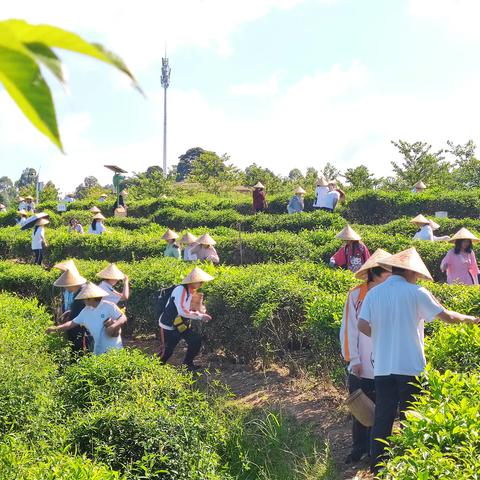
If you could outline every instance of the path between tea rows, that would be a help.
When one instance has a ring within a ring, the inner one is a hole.
[[[217,380],[228,386],[238,401],[253,407],[276,407],[296,417],[300,422],[310,424],[321,440],[327,440],[331,448],[332,455],[343,480],[364,479],[372,478],[366,471],[366,460],[355,466],[345,465],[344,460],[350,450],[350,422],[343,403],[346,395],[328,382],[307,380],[290,376],[287,368],[273,367],[264,372],[245,365],[228,363],[213,355],[200,355],[196,362],[203,367],[201,376],[207,383]],[[159,344],[156,338],[146,339],[127,339],[124,344],[137,347],[149,354],[158,353]],[[181,362],[183,352],[181,347],[170,363],[177,364]]]

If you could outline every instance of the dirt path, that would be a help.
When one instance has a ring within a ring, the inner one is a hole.
[[[366,460],[357,465],[350,466],[343,463],[350,449],[350,422],[343,403],[345,395],[326,381],[314,381],[290,376],[287,368],[274,367],[264,372],[245,365],[237,365],[225,362],[214,355],[200,355],[196,363],[203,368],[202,374],[206,382],[219,381],[226,385],[239,401],[254,407],[264,407],[273,406],[279,408],[296,417],[301,423],[309,423],[322,440],[328,440],[333,457],[343,480],[364,479],[373,478],[366,473]],[[139,340],[135,339],[127,339],[125,344],[137,347],[150,354],[158,353],[158,341],[153,338]],[[179,347],[171,363],[180,364],[183,357],[183,350]]]

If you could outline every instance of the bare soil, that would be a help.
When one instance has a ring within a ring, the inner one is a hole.
[[[226,385],[235,396],[235,400],[253,407],[273,407],[278,408],[296,417],[300,422],[310,425],[322,441],[329,441],[333,458],[336,464],[342,480],[369,479],[373,478],[368,472],[368,462],[365,458],[358,464],[346,465],[344,461],[350,450],[351,438],[351,427],[349,415],[343,403],[347,395],[344,391],[335,387],[328,379],[315,379],[305,376],[291,376],[288,368],[275,365],[267,369],[262,369],[240,364],[233,364],[225,361],[220,355],[210,354],[201,354],[195,362],[202,367],[199,374],[206,385],[217,380]],[[129,338],[124,341],[126,345],[138,347],[148,354],[156,354],[159,350],[159,341],[153,337],[147,338]],[[180,365],[184,354],[183,344],[180,344],[170,362],[175,365]]]

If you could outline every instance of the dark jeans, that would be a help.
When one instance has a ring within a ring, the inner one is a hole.
[[[161,335],[162,335],[164,344],[163,347],[164,349],[160,359],[166,363],[173,353],[177,345],[182,338],[187,344],[187,351],[183,363],[189,367],[193,366],[194,359],[199,353],[201,346],[201,336],[190,328],[187,329],[187,330],[181,333],[177,330],[170,330],[162,329]]]
[[[371,427],[366,427],[362,424],[353,416],[352,431],[352,438],[353,442],[351,455],[361,455],[364,453],[370,453],[371,449]],[[371,400],[375,402],[375,383],[373,379],[361,378],[349,373],[348,380],[348,389],[350,394],[360,388]]]
[[[400,420],[404,420],[406,411],[413,400],[415,395],[419,392],[416,377],[412,376],[398,375],[389,375],[385,376],[375,376],[376,409],[375,410],[375,423],[372,430],[372,447],[371,470],[377,474],[379,469],[376,464],[382,461],[386,445],[376,439],[386,440],[391,434],[394,421],[398,409],[400,412]]]
[[[40,265],[42,264],[43,256],[43,249],[35,249],[33,250],[35,257],[35,261],[34,259],[35,264]]]

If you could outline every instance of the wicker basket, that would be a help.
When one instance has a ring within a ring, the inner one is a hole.
[[[192,294],[192,297],[190,305],[190,310],[195,311],[202,312],[204,308],[203,303],[203,294],[196,292]]]
[[[354,417],[363,425],[367,427],[372,427],[374,423],[375,413],[375,403],[360,389],[356,389],[347,399],[345,403],[347,407]]]

